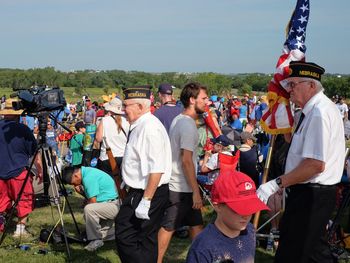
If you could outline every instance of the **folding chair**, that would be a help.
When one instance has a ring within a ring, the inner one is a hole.
[[[237,170],[238,163],[239,163],[240,152],[239,150],[233,155],[229,155],[221,153],[218,154],[218,164],[219,176],[223,173],[225,173],[233,170]],[[211,184],[208,184],[203,181],[198,180],[199,182],[199,187],[203,194],[203,199],[205,199],[213,206],[211,202],[210,197]]]
[[[220,173],[227,170],[237,170],[238,163],[239,163],[240,152],[239,150],[233,155],[232,156],[221,153],[219,153],[218,158]]]

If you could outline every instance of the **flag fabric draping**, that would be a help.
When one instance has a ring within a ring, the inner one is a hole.
[[[289,100],[289,94],[284,88],[286,81],[283,81],[288,77],[289,67],[289,63],[292,61],[301,61],[305,60],[305,54],[306,48],[305,44],[306,28],[309,20],[310,6],[309,0],[297,0],[296,6],[286,29],[287,36],[284,45],[282,54],[278,59],[274,75],[268,86],[268,93],[267,95],[269,106],[263,114],[261,121],[262,128],[269,134],[284,134],[292,132],[293,118],[290,107]]]

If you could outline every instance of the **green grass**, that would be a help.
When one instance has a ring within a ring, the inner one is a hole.
[[[13,262],[29,263],[40,262],[51,263],[67,262],[66,249],[64,243],[56,245],[50,244],[40,244],[38,241],[40,230],[44,228],[49,229],[56,224],[59,218],[58,214],[58,210],[56,206],[45,206],[47,207],[36,208],[30,216],[28,224],[28,231],[34,235],[32,239],[20,241],[12,238],[11,234],[14,230],[14,225],[9,227],[9,232],[0,248],[0,262],[4,262],[8,263]],[[92,263],[109,262],[116,263],[120,262],[116,249],[114,241],[107,241],[103,247],[96,252],[89,252],[84,250],[84,245],[77,243],[71,243],[70,247],[72,262],[87,263]],[[175,237],[172,240],[166,255],[164,261],[171,263],[184,262],[191,242],[189,238],[184,239]],[[81,207],[82,199],[75,194],[68,198],[74,212],[74,215],[78,223],[80,230],[84,229],[83,211]],[[74,236],[76,233],[71,214],[66,206],[65,212],[63,217],[65,226],[70,235]],[[262,249],[257,249],[256,258],[256,262],[272,262],[273,258],[272,255],[268,254]],[[214,220],[215,214],[211,208],[208,206],[204,213],[205,215],[204,219],[206,223]],[[29,251],[24,251],[18,248],[18,245],[28,243],[31,247]],[[47,249],[49,252],[45,255],[37,254],[41,248]]]
[[[105,94],[102,88],[86,88],[84,92],[83,91],[81,95],[76,94],[73,87],[62,87],[67,102],[72,103],[76,103],[77,101],[81,101],[82,97],[82,95],[87,95],[90,97],[91,101],[103,102],[102,95],[106,95]],[[113,89],[109,89],[109,94],[112,94],[113,92],[117,94],[119,92],[118,91]]]

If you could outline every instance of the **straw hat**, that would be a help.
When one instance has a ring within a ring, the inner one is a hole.
[[[0,111],[0,115],[21,115],[23,111],[24,110],[14,110],[12,106],[12,102],[16,102],[19,100],[11,99],[7,99],[5,103],[5,108],[1,110]]]

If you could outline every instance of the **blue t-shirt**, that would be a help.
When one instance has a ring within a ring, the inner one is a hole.
[[[239,109],[239,118],[247,118],[247,109],[248,111],[247,105],[242,105]]]
[[[34,130],[35,122],[35,118],[31,116],[27,115],[28,116],[21,116],[20,119],[20,123],[26,124],[30,129],[31,130],[33,131]]]
[[[1,120],[0,123],[0,179],[8,179],[13,178],[19,175],[28,164],[29,158],[34,154],[37,147],[37,143],[34,137],[32,132],[26,125],[17,123],[13,121],[5,120]]]
[[[88,199],[89,198],[96,197],[96,201],[100,203],[100,202],[104,202],[116,199],[118,196],[116,189],[115,183],[111,176],[104,172],[96,168],[81,166],[82,179],[82,183]]]
[[[264,110],[267,108],[267,104],[266,103],[262,103],[256,108],[255,113],[255,119],[258,121],[260,121],[261,118]]]
[[[186,263],[206,263],[233,262],[238,263],[243,262],[245,263],[254,262],[256,243],[256,238],[253,225],[250,222],[247,226],[246,230],[242,231],[240,235],[234,238],[230,238],[221,233],[214,224],[210,224],[196,237],[191,246],[187,256]]]
[[[166,130],[169,135],[169,130],[172,122],[174,118],[182,112],[182,107],[178,106],[172,106],[164,105],[154,112],[154,116],[156,116],[162,123],[166,129]]]
[[[238,119],[237,119],[233,121],[230,125],[232,128],[238,131],[242,131],[243,130],[243,126],[241,121]]]

